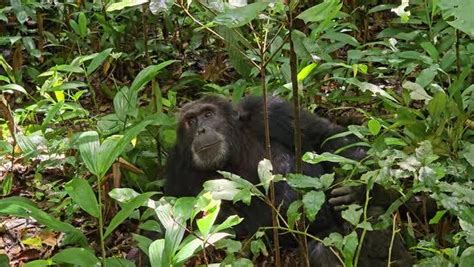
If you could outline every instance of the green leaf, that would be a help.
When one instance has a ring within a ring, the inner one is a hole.
[[[146,119],[124,132],[123,136],[112,136],[107,138],[100,147],[99,152],[97,156],[97,168],[99,172],[97,177],[103,177],[107,172],[113,163],[124,150],[137,135],[148,125],[152,122],[152,120]]]
[[[150,244],[148,251],[149,258],[150,260],[151,266],[168,266],[170,265],[165,262],[165,259],[170,257],[173,255],[163,255],[165,252],[165,240],[163,239],[158,239]]]
[[[94,57],[89,65],[88,65],[86,73],[88,75],[92,74],[98,67],[102,65],[102,64],[108,57],[113,49],[111,48],[109,48],[99,53]]]
[[[410,91],[410,98],[413,100],[430,100],[432,97],[425,91],[421,85],[409,81],[405,81],[402,85],[402,87]]]
[[[334,154],[328,152],[324,152],[324,153],[320,155],[312,152],[308,152],[303,155],[303,161],[313,164],[317,164],[321,162],[325,162],[325,161],[344,164],[357,164],[357,161],[350,159]]]
[[[311,63],[303,68],[297,75],[297,79],[298,81],[302,81],[311,73],[314,68],[316,68],[317,64],[315,63]]]
[[[100,149],[99,136],[97,132],[93,131],[84,132],[79,134],[77,140],[78,144],[78,148],[80,152],[81,157],[87,168],[90,172],[99,177],[99,171],[97,159],[98,154]]]
[[[76,34],[80,36],[80,33],[79,26],[76,21],[75,21],[71,19],[70,18],[69,23],[71,27],[74,31]]]
[[[52,258],[55,263],[67,263],[75,265],[88,266],[98,266],[99,261],[95,255],[89,250],[82,248],[69,248],[61,251],[54,255]]]
[[[210,180],[206,181],[203,185],[204,191],[209,192],[211,193],[214,199],[216,199],[232,201],[236,195],[240,192],[240,188],[238,183],[225,179],[213,179],[215,180]]]
[[[82,38],[85,38],[87,35],[87,19],[86,15],[82,12],[79,14],[78,25],[79,33]]]
[[[472,244],[471,246],[464,250],[461,255],[459,265],[459,267],[470,267],[474,266],[474,247]]]
[[[341,214],[342,218],[349,222],[350,223],[354,226],[355,226],[359,223],[361,216],[363,213],[363,209],[361,209],[360,205],[355,204],[351,204],[348,208],[342,211]]]
[[[306,10],[299,14],[296,18],[299,19],[303,20],[305,23],[312,22],[324,21],[325,20],[332,17],[331,14],[333,14],[341,9],[342,5],[339,0],[324,0],[324,2],[314,6]]]
[[[424,42],[423,41],[420,45],[428,54],[435,62],[438,61],[439,57],[439,53],[435,46],[430,42],[428,41]]]
[[[325,201],[325,197],[324,192],[320,191],[310,191],[303,196],[302,202],[304,206],[305,212],[307,217],[310,221],[314,221],[315,218],[317,213],[318,213],[322,206]]]
[[[114,188],[108,193],[110,197],[114,199],[119,202],[123,203],[127,203],[131,201],[139,195],[136,191],[130,188]]]
[[[268,159],[262,159],[258,164],[258,170],[257,168],[259,178],[261,182],[262,183],[266,193],[268,193],[269,185],[270,187],[270,182],[272,181],[273,177],[272,170],[273,172],[273,167],[271,163]]]
[[[121,10],[127,7],[130,7],[143,4],[149,2],[149,0],[124,0],[119,2],[110,4],[107,8],[107,12],[115,11],[117,10]]]
[[[72,73],[84,73],[84,70],[80,67],[72,65],[57,65],[51,68],[50,69],[50,70],[55,71],[65,72]]]
[[[168,60],[157,65],[153,65],[149,66],[141,71],[140,72],[136,77],[133,82],[130,88],[130,90],[134,91],[138,91],[157,75],[162,69],[173,63],[177,62],[177,60]]]
[[[429,224],[438,224],[439,222],[447,212],[447,210],[440,210],[442,211],[437,211],[435,215],[430,219]]]
[[[45,260],[37,260],[31,261],[22,266],[26,267],[38,267],[51,266],[55,265],[54,261],[52,259],[49,259]],[[2,265],[2,261],[0,259],[0,266],[11,266],[9,264],[3,265]],[[2,256],[1,254],[0,257]]]
[[[449,24],[455,28],[468,34],[472,37],[474,37],[474,16],[472,16],[472,12],[474,9],[474,1],[470,0],[439,0],[438,5],[442,12],[443,17]],[[454,17],[454,21],[450,19]]]
[[[303,205],[303,204],[301,200],[297,200],[297,201],[292,202],[288,208],[287,212],[288,224],[288,225],[290,229],[294,228],[295,224],[301,217],[301,213],[299,210]]]
[[[4,85],[1,85],[0,88],[0,92],[3,91],[11,90],[20,92],[26,95],[28,95],[27,91],[21,86],[16,84],[8,84]]]
[[[91,187],[87,181],[81,178],[75,178],[69,182],[65,186],[65,190],[76,203],[85,211],[93,217],[98,218],[100,212],[98,203],[95,195]]]
[[[217,232],[225,230],[230,228],[234,226],[239,224],[243,219],[238,217],[237,215],[232,215],[228,217],[227,217],[225,221],[218,225],[213,232]]]
[[[65,90],[76,89],[82,87],[87,87],[87,84],[83,82],[75,81],[71,82],[67,82],[60,84],[62,85],[47,88],[45,91],[45,92],[54,91],[61,91]]]
[[[196,221],[196,223],[204,239],[207,239],[211,229],[214,224],[220,209],[220,201],[212,200],[210,206],[211,207],[206,208],[205,213],[206,215]]]
[[[303,188],[320,189],[323,187],[322,183],[317,178],[308,176],[301,174],[289,174],[287,177],[287,181],[290,186],[294,188]]]
[[[106,238],[126,219],[133,213],[133,211],[139,207],[147,205],[146,204],[146,203],[152,196],[158,194],[155,192],[147,192],[138,196],[131,201],[127,203],[123,204],[121,209],[112,219],[109,224],[105,233],[104,234],[104,238]]]
[[[360,46],[359,42],[353,37],[347,34],[338,32],[328,32],[321,36],[321,38],[324,38],[341,42],[344,44],[348,44],[352,46],[356,47]]]
[[[257,2],[241,7],[229,9],[223,13],[218,15],[214,18],[214,22],[218,24],[226,26],[230,28],[234,28],[242,26],[248,23],[254,19],[264,10],[265,10],[269,3],[267,2]]]
[[[11,216],[15,216],[27,218],[32,217],[39,223],[44,225],[54,230],[63,232],[67,234],[64,244],[78,243],[85,246],[89,243],[83,233],[74,227],[69,224],[60,221],[56,219],[50,215],[42,211],[36,207],[34,203],[25,198],[19,197],[10,197],[8,198],[0,199],[0,215]]]
[[[430,115],[433,119],[440,119],[442,113],[446,111],[447,106],[447,102],[448,100],[446,95],[444,91],[440,91],[435,94],[435,95],[429,102],[427,106],[427,109]]]
[[[430,84],[434,79],[436,77],[439,66],[438,64],[435,64],[426,69],[422,70],[416,79],[416,83],[423,87],[424,88]]]
[[[380,132],[381,128],[381,125],[379,121],[375,119],[372,119],[368,121],[368,128],[372,135],[376,135]]]

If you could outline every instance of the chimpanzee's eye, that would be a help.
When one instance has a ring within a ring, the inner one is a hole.
[[[211,111],[208,111],[204,114],[205,118],[209,118],[213,116],[215,114]]]
[[[194,126],[197,120],[196,121],[196,117],[189,117],[187,120],[189,126]]]

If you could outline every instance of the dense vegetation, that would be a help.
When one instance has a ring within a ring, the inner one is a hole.
[[[169,148],[175,143],[176,111],[181,104],[205,94],[220,94],[237,101],[245,95],[273,94],[291,100],[298,94],[302,106],[346,126],[369,150],[367,157],[359,163],[331,154],[303,156],[309,162],[331,161],[339,163],[338,176],[359,177],[369,191],[375,183],[399,193],[399,198],[378,218],[369,220],[365,214],[369,203],[351,205],[341,216],[361,232],[387,228],[400,232],[419,266],[474,266],[474,121],[472,117],[474,109],[474,2],[470,0],[392,0],[256,1],[247,5],[245,1],[230,1],[234,6],[219,0],[197,1],[136,0],[64,1],[10,0],[0,4],[0,206],[0,266],[42,266],[62,264],[122,266],[204,264],[218,263],[248,266],[274,262],[274,250],[258,232],[251,240],[237,241],[227,230],[241,221],[235,216],[221,223],[216,222],[220,202],[206,192],[195,198],[162,198],[163,168]],[[307,186],[304,179],[289,179],[293,186],[308,189],[289,211],[287,227],[294,230],[295,222],[303,217],[314,218],[325,199],[318,193],[330,187],[334,177],[326,175]],[[322,241],[332,246],[347,267],[356,263],[362,238],[355,231],[345,236],[334,234]],[[235,201],[247,201],[251,194],[266,197],[265,193],[243,188],[239,193],[232,195]],[[268,162],[262,162],[261,178],[264,185],[274,178]],[[282,251],[284,264],[289,258],[300,255],[293,251]],[[220,194],[232,194],[236,187],[224,188]],[[186,223],[197,227],[185,228]]]

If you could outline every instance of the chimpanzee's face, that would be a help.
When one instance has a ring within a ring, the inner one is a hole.
[[[193,162],[194,166],[199,169],[206,170],[217,170],[223,168],[230,156],[229,143],[227,139],[229,128],[229,118],[226,118],[226,114],[215,103],[191,103],[181,115],[180,126],[183,131],[184,129],[185,136],[188,140],[187,144],[190,144]],[[183,141],[178,139],[178,142]]]

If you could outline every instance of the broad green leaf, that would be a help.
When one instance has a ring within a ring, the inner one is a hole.
[[[85,38],[87,35],[87,19],[86,15],[82,12],[79,14],[78,25],[79,33],[82,38]]]
[[[107,12],[115,11],[117,10],[121,10],[127,7],[130,7],[143,4],[149,2],[149,0],[124,0],[119,2],[110,4],[107,8]]]
[[[425,91],[421,85],[409,81],[405,81],[402,85],[402,87],[410,91],[410,98],[413,100],[424,100],[426,101],[432,99],[432,97]]]
[[[27,218],[31,217],[35,219],[38,223],[42,224],[56,231],[60,231],[66,233],[66,239],[64,240],[64,244],[70,244],[77,243],[84,246],[88,244],[87,240],[83,233],[74,227],[69,224],[60,221],[56,219],[50,215],[42,211],[36,207],[34,203],[27,199],[22,197],[7,197],[9,198],[0,199],[0,215],[9,216],[15,216]]]
[[[157,65],[153,65],[149,66],[144,69],[137,75],[132,84],[129,89],[133,91],[138,91],[150,81],[164,68],[178,61],[176,60],[168,60]]]
[[[242,26],[248,23],[254,19],[264,10],[265,10],[269,3],[267,2],[257,2],[241,7],[229,9],[223,13],[218,15],[214,18],[214,22],[218,24],[226,26],[230,28],[234,28]]]
[[[308,176],[301,174],[289,174],[287,177],[287,181],[290,186],[294,188],[303,188],[320,189],[323,187],[321,182],[317,178]]]
[[[474,266],[474,247],[472,244],[471,246],[464,250],[461,255],[459,265],[459,267],[470,267]]]
[[[173,263],[178,264],[184,262],[194,255],[199,249],[200,248],[204,245],[202,240],[198,238],[194,237],[191,241],[184,245],[179,251],[173,258]]]
[[[144,236],[132,233],[134,239],[137,243],[137,245],[148,257],[149,255],[149,248],[151,244],[153,241],[150,239]]]
[[[368,128],[372,135],[376,135],[380,132],[381,128],[381,125],[379,121],[375,119],[372,119],[368,121]]]
[[[4,85],[1,85],[0,88],[0,92],[3,91],[11,90],[20,92],[26,95],[28,95],[27,91],[21,86],[16,84],[8,84]]]
[[[300,221],[301,215],[300,208],[301,208],[303,204],[301,200],[297,200],[297,201],[292,202],[288,208],[287,212],[288,224],[288,225],[290,229],[294,228],[295,224],[299,219]]]
[[[472,12],[474,9],[474,1],[470,0],[439,0],[438,5],[442,11],[443,18],[447,21],[447,23],[459,30],[464,32],[468,34],[472,37],[474,37],[474,16],[472,16]],[[454,20],[450,19],[454,17]]]
[[[142,206],[145,206],[147,202],[152,196],[158,194],[155,192],[147,192],[138,196],[131,201],[127,203],[123,204],[121,209],[112,219],[109,224],[105,233],[104,234],[104,238],[106,238],[126,219],[134,212],[134,210]]]
[[[99,261],[95,255],[89,250],[82,248],[67,248],[55,254],[52,258],[53,261],[58,264],[63,263],[67,263],[75,265],[88,266],[99,266]]]
[[[127,87],[122,87],[117,93],[113,99],[114,109],[118,118],[123,121],[126,121],[127,117],[137,117],[139,108],[137,108],[138,102],[138,98],[137,91],[132,90]]]
[[[324,2],[314,6],[306,10],[299,14],[296,18],[305,21],[305,23],[312,22],[325,21],[328,17],[332,17],[329,15],[333,14],[341,9],[342,5],[339,0],[324,0]]]
[[[435,225],[433,224],[438,224],[443,217],[447,212],[447,210],[439,210],[441,211],[437,211],[435,215],[430,219],[429,224]]]
[[[343,247],[342,252],[345,266],[352,266],[352,260],[355,254],[359,241],[357,234],[354,230],[352,233],[344,237],[343,242]]]
[[[206,181],[203,185],[204,191],[209,192],[211,193],[213,198],[217,200],[219,199],[224,200],[232,201],[234,199],[235,195],[239,193],[240,192],[239,185],[238,183],[225,179],[213,179],[215,180],[210,180]]]
[[[304,208],[306,216],[311,222],[314,221],[317,214],[321,208],[325,201],[325,197],[324,192],[320,191],[310,191],[304,195],[302,201]]]
[[[99,53],[94,57],[89,65],[88,65],[86,73],[89,75],[93,73],[98,67],[102,65],[106,58],[107,59],[110,54],[112,50],[112,48],[109,48]]]
[[[101,177],[99,176],[98,159],[97,159],[99,152],[100,146],[98,133],[94,131],[84,132],[79,134],[77,138],[78,146],[80,153],[82,159],[85,164],[87,169],[96,176]]]
[[[97,156],[97,163],[98,177],[103,177],[107,172],[113,163],[123,151],[130,143],[132,139],[136,137],[144,128],[152,122],[152,120],[146,119],[124,132],[123,136],[112,136],[107,138],[100,147],[99,152]]]
[[[317,64],[315,63],[311,63],[303,68],[297,75],[297,79],[298,81],[302,81],[316,68]]]
[[[75,178],[69,182],[65,186],[65,190],[76,203],[85,211],[92,216],[98,219],[100,211],[97,200],[93,190],[89,184],[85,179],[79,178]]]
[[[257,168],[259,178],[261,182],[262,183],[266,193],[268,193],[268,189],[273,178],[272,170],[273,172],[273,167],[271,163],[268,159],[262,159],[258,164],[258,170]]]
[[[166,252],[164,251],[165,245],[165,240],[163,239],[158,239],[150,244],[148,251],[149,258],[150,260],[151,266],[168,266],[170,265],[165,262],[164,263],[164,259],[168,258],[173,255],[162,255]]]
[[[437,69],[438,71],[439,65],[437,64],[435,64],[421,71],[419,75],[418,75],[416,79],[416,83],[425,88],[427,86],[433,81],[437,74]]]
[[[214,224],[217,218],[217,216],[220,210],[220,201],[218,200],[212,200],[209,206],[204,210],[205,216],[204,216],[196,221],[198,228],[202,235],[204,239],[207,239],[212,227]]]
[[[228,217],[227,217],[225,221],[218,225],[213,232],[219,232],[227,229],[239,224],[243,219],[238,217],[237,215],[232,215]]]
[[[437,49],[431,42],[427,41],[425,42],[420,43],[420,45],[435,62],[438,61],[439,57],[439,53]]]
[[[355,204],[351,204],[348,208],[342,211],[341,214],[342,218],[349,222],[350,223],[354,226],[356,226],[360,221],[361,215],[363,214],[363,210],[360,206],[360,205]]]
[[[136,191],[130,188],[114,188],[108,193],[110,197],[121,203],[127,203],[131,201],[139,195]]]
[[[81,36],[80,33],[79,26],[77,22],[71,19],[69,20],[69,24],[74,31],[77,35]]]

